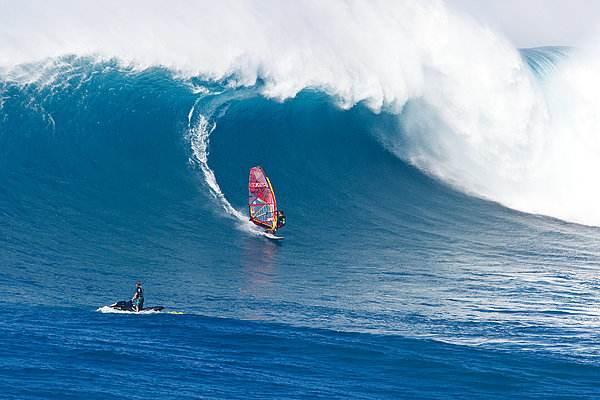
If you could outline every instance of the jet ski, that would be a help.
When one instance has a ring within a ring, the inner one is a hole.
[[[130,299],[125,301],[119,301],[109,306],[109,307],[120,311],[137,312],[134,308],[133,303]],[[152,307],[145,307],[141,310],[138,312],[146,312],[151,311],[158,312],[162,311],[165,307],[161,306],[156,306]]]

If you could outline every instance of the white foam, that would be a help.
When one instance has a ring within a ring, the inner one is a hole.
[[[191,163],[197,165],[203,173],[204,181],[210,193],[226,214],[226,215],[235,219],[237,223],[238,229],[254,235],[261,235],[264,233],[256,228],[243,213],[233,207],[223,193],[218,183],[214,172],[208,164],[209,149],[209,142],[210,134],[216,129],[216,122],[210,122],[208,118],[200,113],[194,121],[194,114],[196,105],[194,105],[188,114],[188,132],[190,144],[192,151]]]
[[[224,195],[218,183],[213,170],[208,166],[208,150],[210,133],[216,128],[216,123],[211,123],[204,115],[199,115],[197,124],[193,125],[191,121],[193,110],[189,114],[189,126],[190,142],[194,158],[190,160],[199,166],[204,176],[204,180],[208,188],[210,193],[218,202],[227,214],[241,220],[245,219],[243,215],[231,205]]]
[[[157,65],[168,67],[185,76],[200,76],[217,79],[234,75],[232,82],[242,85],[254,85],[259,77],[265,82],[263,93],[270,97],[281,99],[293,96],[306,87],[320,88],[335,96],[345,108],[364,100],[374,109],[385,107],[399,109],[407,99],[421,92],[424,58],[429,57],[427,46],[435,44],[438,49],[445,42],[448,14],[442,2],[434,0],[424,1],[323,2],[310,0],[294,2],[260,1],[178,2],[166,3],[156,0],[122,2],[113,0],[91,3],[72,0],[58,0],[50,4],[29,0],[3,0],[0,4],[0,66],[9,69],[16,66],[72,54],[100,59],[117,59],[126,65],[141,69]]]

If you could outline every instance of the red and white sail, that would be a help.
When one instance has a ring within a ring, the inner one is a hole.
[[[248,186],[249,194],[249,199],[248,203],[250,216],[250,221],[257,225],[267,229],[275,230],[277,226],[277,207],[275,195],[271,184],[262,167],[257,166],[250,169]]]

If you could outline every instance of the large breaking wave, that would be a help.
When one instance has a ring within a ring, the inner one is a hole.
[[[224,1],[217,4],[107,1],[93,5],[74,1],[60,1],[46,6],[33,1],[1,1],[0,6],[0,76],[0,112],[6,122],[15,93],[32,92],[21,104],[37,113],[51,130],[63,122],[47,110],[65,89],[83,87],[96,77],[109,80],[113,70],[124,77],[158,69],[169,72],[147,75],[146,96],[158,96],[165,80],[173,80],[190,94],[188,120],[182,118],[182,135],[192,139],[192,152],[212,192],[231,215],[236,213],[221,191],[207,157],[209,131],[219,116],[201,106],[220,107],[243,98],[261,96],[283,102],[309,89],[326,94],[340,109],[366,108],[373,114],[367,128],[387,150],[423,171],[467,193],[489,199],[518,210],[546,215],[585,224],[600,225],[600,192],[592,183],[600,166],[600,150],[598,101],[600,60],[595,50],[577,51],[552,48],[518,51],[504,37],[455,12],[442,1],[362,2],[328,2]],[[86,97],[85,89],[76,96]]]

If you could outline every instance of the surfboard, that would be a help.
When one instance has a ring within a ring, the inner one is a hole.
[[[285,237],[279,236],[277,236],[273,234],[266,232],[261,232],[262,235],[267,238],[271,240],[283,240],[284,238]]]

